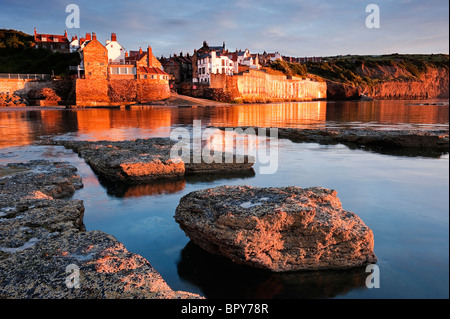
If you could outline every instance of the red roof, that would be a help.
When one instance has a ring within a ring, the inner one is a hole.
[[[63,35],[42,34],[41,34],[36,34],[35,37],[35,42],[38,43],[69,43],[69,41],[67,37]]]
[[[154,67],[146,67],[143,66],[139,67],[139,73],[154,74],[158,74],[167,75],[167,73],[158,68]]]

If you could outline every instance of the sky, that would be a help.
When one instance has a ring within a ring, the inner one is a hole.
[[[201,47],[204,41],[213,46],[221,45],[224,41],[229,51],[249,49],[251,53],[278,52],[284,55],[297,57],[312,56],[330,56],[351,54],[374,55],[397,53],[424,54],[449,53],[449,2],[445,0],[371,0],[367,1],[359,0],[215,0],[149,0],[126,1],[108,0],[0,0],[0,28],[19,30],[32,35],[36,26],[38,33],[63,34],[66,29],[69,35],[84,35],[88,32],[95,32],[99,40],[104,43],[110,36],[112,32],[116,33],[118,42],[128,50],[136,50],[151,45],[154,53],[157,57],[190,52]],[[76,4],[80,10],[80,28],[67,28],[66,18],[71,14],[65,11],[68,4]],[[367,28],[366,21],[371,12],[367,13],[365,8],[371,3],[379,6],[380,28]]]

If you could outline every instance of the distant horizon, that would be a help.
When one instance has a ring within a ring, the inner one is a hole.
[[[271,2],[262,0],[255,4],[249,0],[231,0],[218,3],[201,0],[191,2],[176,0],[154,1],[150,2],[142,0],[124,3],[115,0],[92,3],[86,0],[74,2],[80,9],[80,28],[68,28],[66,24],[66,6],[70,3],[61,3],[56,0],[42,0],[37,7],[24,0],[3,0],[0,4],[0,28],[17,30],[32,35],[35,27],[38,33],[63,34],[66,29],[70,40],[73,35],[83,36],[94,31],[102,44],[116,32],[118,41],[128,52],[151,45],[156,56],[168,56],[182,52],[191,52],[201,47],[204,41],[213,46],[220,45],[224,42],[230,51],[249,49],[250,53],[279,52],[284,56],[301,57],[327,57],[353,55],[365,56],[399,54],[449,54],[449,2],[442,0],[421,1],[417,0],[403,0],[395,2],[384,0],[373,2],[379,6],[380,28],[368,28],[366,21],[370,13],[366,12],[367,2],[352,0],[337,3],[330,0],[313,3],[304,0]]]

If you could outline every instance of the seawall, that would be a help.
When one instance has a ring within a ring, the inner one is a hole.
[[[170,97],[170,89],[167,81],[155,79],[125,79],[121,80],[117,79],[76,79],[76,106],[99,106],[118,105],[126,103],[146,103],[161,100]]]
[[[51,81],[45,81],[26,79],[0,79],[0,93],[14,93],[22,96],[26,96],[30,90],[35,89],[39,89],[44,87],[48,87],[51,83]]]
[[[326,99],[327,95],[327,86],[325,82],[319,82],[306,79],[281,75],[273,75],[261,70],[249,70],[237,75],[229,76],[222,74],[211,74],[211,80],[209,85],[194,83],[183,83],[180,90],[181,94],[197,97],[207,98],[224,102],[265,102],[288,101],[305,101],[322,99]]]

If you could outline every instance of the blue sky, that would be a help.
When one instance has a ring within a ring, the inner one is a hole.
[[[31,34],[36,26],[39,33],[49,33],[62,34],[66,28],[69,35],[83,35],[87,32],[96,32],[101,43],[110,38],[111,32],[115,32],[120,43],[129,51],[150,45],[157,56],[183,52],[193,52],[205,40],[211,45],[221,45],[225,40],[227,48],[231,50],[248,48],[252,52],[275,51],[292,56],[321,56],[353,54],[426,53],[449,53],[449,2],[445,0],[420,1],[416,0],[345,0],[341,1],[331,0],[224,0],[220,1],[194,0],[110,1],[74,0],[65,1],[49,0],[0,0],[0,28],[15,29]],[[66,6],[72,3],[80,7],[80,29],[67,29],[65,22],[68,15],[65,11]],[[380,29],[368,29],[365,24],[366,17],[370,14],[365,12],[366,6],[372,3],[380,7]]]

